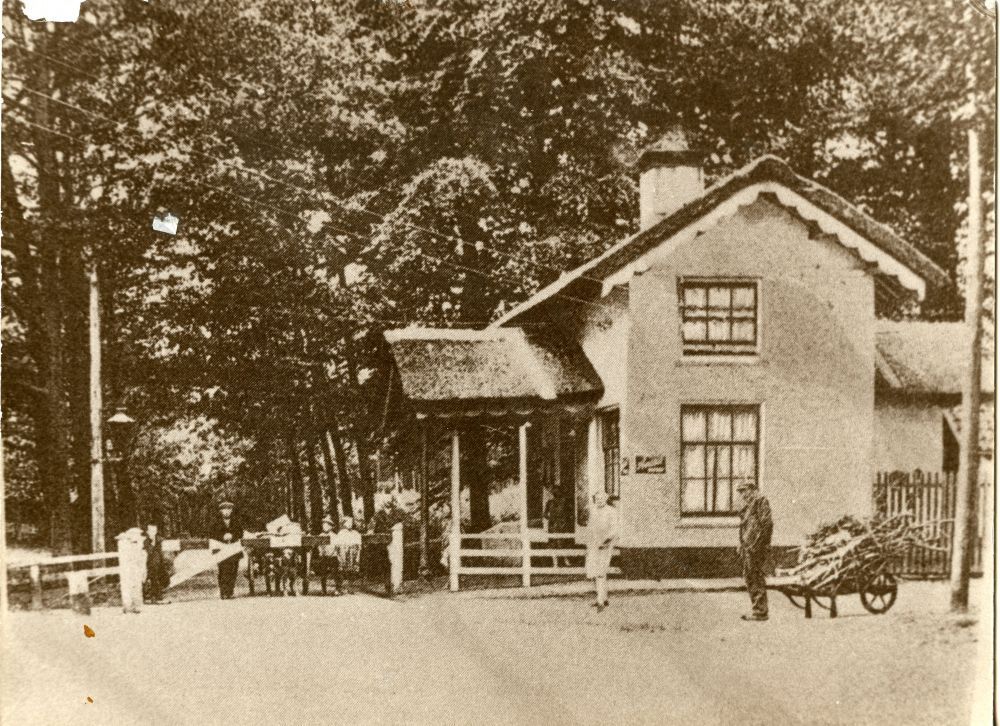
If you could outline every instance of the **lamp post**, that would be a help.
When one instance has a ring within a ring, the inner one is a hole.
[[[138,427],[138,422],[127,413],[124,406],[119,406],[114,414],[106,422],[108,427],[107,446],[108,459],[113,465],[116,481],[118,526],[125,529],[125,518],[131,524],[139,525],[139,513],[131,487],[125,474],[128,458],[134,437]],[[128,511],[123,512],[121,492],[128,492],[127,499]]]

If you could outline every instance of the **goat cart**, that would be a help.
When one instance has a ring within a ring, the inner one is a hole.
[[[877,615],[886,613],[895,603],[898,592],[898,584],[896,578],[884,564],[870,571],[839,578],[826,585],[816,587],[806,583],[798,576],[781,572],[775,577],[769,579],[767,588],[781,593],[797,608],[804,610],[806,618],[811,618],[813,604],[829,612],[831,618],[838,617],[837,597],[858,594],[864,608],[869,612]]]

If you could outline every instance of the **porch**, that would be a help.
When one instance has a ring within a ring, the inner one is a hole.
[[[604,488],[604,455],[600,448],[597,403],[604,389],[582,351],[552,335],[511,328],[485,331],[413,330],[386,333],[395,370],[386,408],[388,443],[420,493],[420,574],[429,575],[432,539],[442,537],[451,591],[459,590],[462,576],[517,576],[526,587],[536,575],[583,576],[587,506],[593,493]]]

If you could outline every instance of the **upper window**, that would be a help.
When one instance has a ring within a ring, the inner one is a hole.
[[[752,281],[681,280],[679,293],[681,308],[683,351],[685,355],[750,355],[757,353],[758,335],[758,286]]]
[[[730,515],[735,513],[734,493],[736,485],[745,480],[756,481],[758,476],[759,410],[758,406],[682,406],[681,425],[682,468],[681,477],[681,515]]]
[[[619,411],[617,409],[604,412],[601,416],[602,447],[604,458],[604,469],[605,493],[620,497],[620,470],[619,466],[620,452]]]

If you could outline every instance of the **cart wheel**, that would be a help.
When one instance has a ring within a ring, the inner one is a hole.
[[[896,600],[898,589],[896,578],[890,572],[879,572],[862,589],[859,594],[864,608],[874,614],[882,614],[888,611]]]

